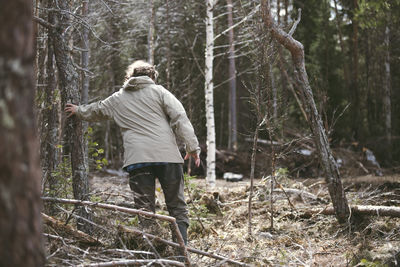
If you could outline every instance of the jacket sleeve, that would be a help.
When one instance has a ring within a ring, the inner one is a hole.
[[[105,120],[112,119],[114,114],[114,108],[113,108],[116,101],[116,93],[103,100],[91,104],[85,105],[80,105],[77,110],[76,115],[83,120],[90,121],[100,121]]]
[[[192,153],[197,152],[199,155],[200,151],[199,144],[192,125],[187,116],[184,108],[180,101],[171,93],[163,87],[163,99],[162,99],[164,111],[170,120],[170,124],[176,136],[185,143],[187,152]]]

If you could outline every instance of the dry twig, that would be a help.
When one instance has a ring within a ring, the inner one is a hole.
[[[123,212],[125,213],[138,215],[170,222],[172,226],[179,244],[182,250],[182,253],[185,259],[186,266],[191,266],[190,262],[187,255],[187,250],[177,224],[176,219],[170,216],[155,214],[150,212],[117,206],[103,203],[97,203],[88,201],[84,201],[71,199],[63,199],[57,198],[43,197],[42,199],[45,201],[61,203],[89,206],[101,208],[111,210]]]

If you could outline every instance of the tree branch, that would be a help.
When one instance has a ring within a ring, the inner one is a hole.
[[[80,267],[104,267],[125,266],[153,266],[153,264],[157,264],[155,265],[161,264],[161,265],[165,264],[168,266],[179,266],[183,267],[185,266],[183,263],[176,261],[165,259],[150,259],[146,260],[140,259],[136,259],[132,260],[120,260],[116,261],[106,262],[87,264],[77,265]]]
[[[355,215],[364,215],[379,216],[400,217],[400,207],[388,206],[384,206],[362,205],[356,205],[350,207],[351,209],[351,213]],[[302,216],[308,218],[306,217],[310,217],[315,214],[331,215],[335,215],[335,211],[333,207],[328,207],[324,209],[316,209],[306,210]]]
[[[241,24],[246,21],[254,15],[259,9],[260,5],[257,5],[253,11],[252,11],[245,17],[240,21],[228,28],[216,36],[214,37],[213,41],[214,41],[221,36],[228,32],[232,29],[235,28]]]
[[[298,17],[294,23],[288,34],[291,36],[293,35],[297,27],[300,22],[301,18],[301,8],[298,9],[299,14],[298,12]]]
[[[187,250],[177,224],[175,218],[170,216],[162,215],[140,210],[123,207],[102,203],[97,203],[88,201],[84,201],[72,199],[66,199],[46,197],[42,197],[42,200],[45,201],[61,203],[72,204],[86,206],[96,207],[111,210],[118,211],[130,214],[140,215],[146,217],[148,217],[170,222],[177,238],[180,247],[181,247],[183,255],[185,258],[185,263],[187,266],[191,266],[187,254]]]
[[[140,236],[144,236],[150,239],[151,240],[157,241],[174,247],[179,247],[179,244],[163,239],[157,236],[151,234],[145,233],[142,231],[135,229],[126,227],[126,226],[119,225],[119,230],[125,232]],[[187,250],[190,252],[205,256],[216,259],[221,260],[227,263],[231,263],[240,266],[248,266],[247,264],[218,255],[196,249],[191,247],[187,247]]]
[[[276,25],[271,15],[270,8],[270,0],[263,0],[261,3],[262,7],[262,11],[265,24],[270,31],[273,37],[282,45],[291,52],[293,58],[297,58],[303,55],[303,46],[300,42],[296,40],[289,34],[284,31]],[[292,28],[293,32],[298,23],[296,21]],[[298,19],[300,19],[300,15]]]
[[[42,26],[48,29],[54,29],[56,26],[41,18],[35,16],[34,15],[33,20],[38,23]]]

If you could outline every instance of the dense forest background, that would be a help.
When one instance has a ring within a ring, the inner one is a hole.
[[[294,33],[294,37],[304,44],[306,66],[317,106],[333,147],[344,147],[360,151],[367,148],[373,152],[382,166],[391,168],[399,165],[400,148],[399,129],[399,72],[400,62],[399,1],[321,0],[278,0],[271,3],[277,23],[287,31],[292,27],[301,8],[301,20]],[[206,144],[206,125],[204,95],[204,67],[206,3],[201,1],[143,1],[87,1],[83,8],[80,2],[69,2],[68,11],[43,1],[36,1],[35,16],[46,21],[52,13],[69,15],[69,23],[64,34],[67,38],[75,70],[80,76],[79,89],[82,93],[82,103],[86,102],[84,89],[89,81],[88,102],[98,101],[120,89],[124,81],[125,68],[134,60],[143,59],[155,63],[160,74],[158,82],[176,95],[184,105],[202,144]],[[217,1],[214,10],[214,25],[215,37],[213,78],[216,143],[219,149],[233,148],[232,139],[232,115],[237,119],[237,143],[239,151],[249,150],[257,121],[257,111],[267,115],[268,121],[261,130],[259,138],[283,143],[309,136],[309,128],[300,103],[296,101],[297,85],[293,78],[293,68],[289,53],[271,38],[261,19],[259,1],[233,1],[232,15],[233,21],[229,25],[229,1]],[[46,88],[49,73],[56,71],[54,62],[49,63],[48,30],[38,25],[37,90],[37,103],[41,110],[42,134],[49,125],[45,117],[48,109],[60,109],[59,83],[55,83],[53,88]],[[106,123],[92,124],[91,140],[104,150],[104,163],[119,168],[123,151],[119,129],[112,121]],[[236,99],[230,95],[231,78],[229,70],[232,58],[235,58],[236,88]],[[263,91],[261,109],[257,109],[255,102],[257,87]],[[234,54],[230,53],[232,45],[228,32],[231,24],[234,32],[233,40]],[[49,106],[47,98],[50,94],[54,94],[53,105]],[[62,144],[59,132],[55,146]],[[238,108],[232,111],[232,100]]]

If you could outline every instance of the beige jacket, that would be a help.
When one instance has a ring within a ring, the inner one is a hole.
[[[106,99],[92,104],[78,106],[77,116],[84,120],[91,121],[98,121],[112,118],[121,129],[123,138],[124,150],[124,167],[135,163],[156,162],[184,163],[176,143],[176,137],[186,145],[186,151],[190,153],[196,152],[200,152],[198,141],[193,128],[180,101],[171,93],[163,87],[155,84],[153,80],[145,75],[138,77],[134,77],[125,83],[124,87]]]

